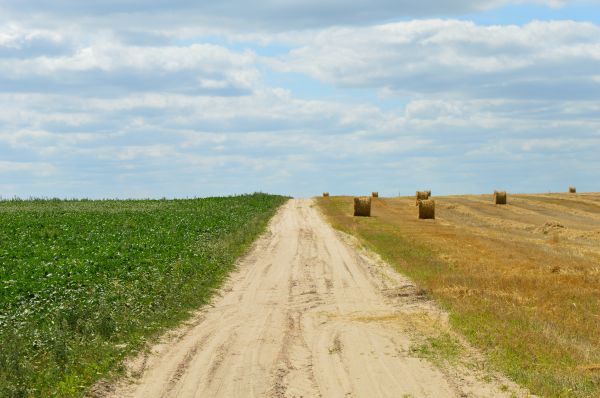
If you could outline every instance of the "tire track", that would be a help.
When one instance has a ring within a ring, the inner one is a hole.
[[[140,374],[121,381],[111,395],[115,397],[336,397],[458,397],[464,394],[461,383],[425,361],[407,355],[411,337],[405,315],[419,311],[432,316],[441,316],[434,304],[423,300],[412,283],[394,272],[371,254],[358,250],[350,238],[333,230],[307,200],[290,200],[272,220],[268,231],[241,262],[218,296],[188,324],[169,334],[153,348]],[[482,382],[476,385],[477,396],[508,397],[512,391],[502,392],[497,384]]]

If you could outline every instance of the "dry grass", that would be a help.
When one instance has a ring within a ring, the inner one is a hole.
[[[600,194],[555,194],[551,195],[511,195],[511,206],[494,206],[486,195],[436,198],[436,220],[425,224],[415,218],[412,198],[381,199],[373,204],[372,219],[350,218],[351,197],[319,202],[334,226],[359,237],[365,244],[378,252],[400,271],[411,277],[450,311],[452,324],[476,346],[484,350],[492,362],[509,376],[539,395],[551,397],[600,397],[600,372],[596,369],[600,361]]]
[[[354,200],[354,216],[369,217],[370,217],[371,213],[371,198],[369,197],[355,197]]]

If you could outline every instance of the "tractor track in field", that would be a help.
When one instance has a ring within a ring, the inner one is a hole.
[[[314,207],[312,201],[295,199],[283,206],[271,222],[268,230],[257,242],[210,305],[201,310],[186,324],[168,333],[146,353],[129,361],[127,376],[107,386],[97,395],[115,397],[466,397],[502,397],[526,395],[523,391],[499,375],[482,374],[475,366],[436,366],[411,354],[411,345],[425,334],[447,326],[447,316],[435,304],[424,297],[413,284],[375,256],[358,247],[350,237],[334,230]],[[473,363],[481,360],[472,349],[465,347]]]

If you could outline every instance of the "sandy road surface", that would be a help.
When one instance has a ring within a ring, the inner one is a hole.
[[[478,381],[476,377],[439,370],[427,362],[410,355],[411,336],[402,322],[406,314],[427,312],[430,316],[443,318],[443,313],[435,311],[433,304],[421,298],[412,284],[369,255],[357,249],[325,222],[309,200],[290,200],[273,219],[267,233],[259,240],[250,254],[243,260],[218,297],[191,322],[166,338],[146,355],[130,365],[130,377],[115,387],[109,395],[121,397],[417,397],[507,396],[506,386]]]

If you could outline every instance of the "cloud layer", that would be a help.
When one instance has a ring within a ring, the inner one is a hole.
[[[306,38],[302,47],[293,50],[273,65],[281,71],[305,73],[321,81],[341,87],[351,88],[355,87],[378,88],[387,93],[399,95],[451,95],[457,97],[532,99],[598,99],[600,95],[598,76],[600,69],[600,27],[590,23],[578,23],[570,21],[552,22],[533,22],[524,26],[479,26],[471,22],[452,20],[416,20],[411,22],[389,24],[362,28],[341,28],[329,29]]]
[[[175,30],[147,27],[164,3],[148,2],[138,28],[122,22],[139,18],[137,2],[101,3],[58,1],[51,9],[39,2],[27,1],[18,6],[0,3],[7,16],[34,12],[28,18],[0,20],[0,195],[127,197],[229,194],[258,190],[308,196],[326,190],[335,193],[357,193],[377,190],[384,194],[408,193],[428,186],[438,193],[485,192],[500,187],[514,191],[544,191],[576,184],[580,190],[592,189],[593,174],[600,166],[600,25],[568,21],[532,22],[523,26],[509,25],[488,26],[452,19],[427,19],[364,25],[365,21],[382,19],[385,15],[362,16],[367,3],[357,2],[343,15],[330,16],[342,8],[341,2],[328,2],[323,15],[316,15],[317,2],[292,2],[268,10],[275,22],[262,30],[236,31],[220,37],[202,35],[203,28],[186,24],[188,11],[202,6],[206,16],[238,19],[216,2],[199,6],[181,0],[159,14],[166,18],[173,12],[184,22]],[[461,12],[479,7],[474,1],[453,2],[453,12],[430,0],[410,9],[408,2],[380,3],[387,15]],[[247,26],[260,23],[268,3],[258,2]],[[354,17],[364,26],[333,26],[295,32],[295,27],[351,23]],[[89,18],[99,27],[103,19],[116,21],[113,28],[85,28]],[[292,30],[273,32],[283,20]],[[501,2],[488,2],[481,7],[491,7]]]
[[[235,0],[206,1],[174,0],[168,2],[161,0],[83,1],[77,0],[57,0],[50,2],[43,0],[22,0],[15,2],[5,0],[0,3],[0,10],[3,14],[15,19],[31,19],[39,23],[71,22],[75,19],[82,19],[97,26],[114,27],[116,22],[122,27],[149,28],[147,27],[171,28],[197,24],[215,27],[226,27],[237,30],[251,29],[284,31],[291,29],[319,28],[335,25],[360,25],[397,18],[410,17],[452,16],[494,8],[509,4],[529,3],[547,5],[555,7],[565,4],[567,0],[422,0],[417,2],[408,0],[356,0],[351,2],[340,0],[290,0],[282,1],[260,0],[253,1]]]

